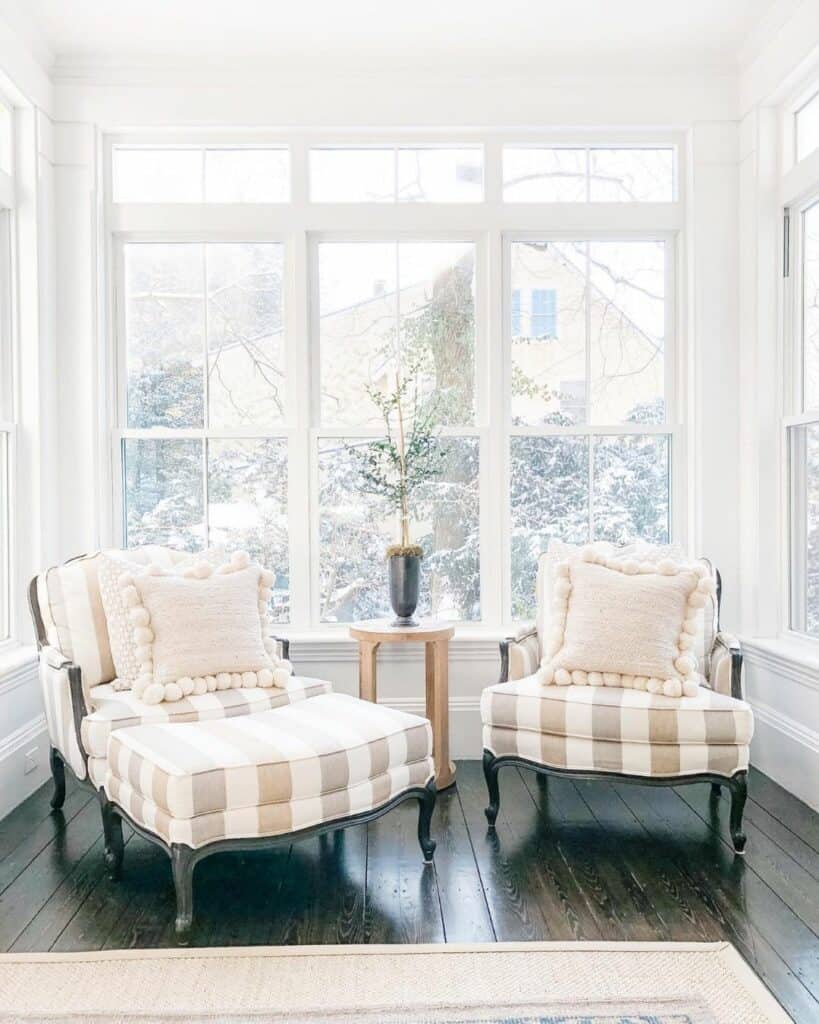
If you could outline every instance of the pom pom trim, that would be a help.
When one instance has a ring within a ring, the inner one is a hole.
[[[662,679],[616,673],[570,669],[559,663],[559,656],[564,644],[566,624],[573,587],[572,578],[572,558],[556,564],[553,570],[555,581],[553,592],[553,629],[537,674],[538,680],[544,685],[605,686],[639,690],[674,698],[696,696],[699,691],[696,658],[692,649],[697,627],[697,613],[715,591],[715,584],[706,567],[700,563],[688,564],[665,558],[655,564],[610,556],[593,545],[586,545],[576,556],[577,560],[590,564],[597,564],[626,575],[660,574],[666,576],[689,575],[691,583],[676,648],[672,654],[672,664],[678,674]]]
[[[129,616],[139,664],[139,675],[132,688],[133,695],[145,704],[154,705],[164,701],[171,702],[220,690],[281,687],[286,688],[293,671],[291,663],[280,657],[277,642],[270,635],[271,624],[268,604],[275,578],[273,573],[258,566],[258,602],[260,631],[267,662],[257,669],[195,677],[183,676],[176,680],[163,682],[155,678],[153,651],[155,635],[151,625],[150,613],[143,600],[139,587],[140,577],[167,575],[158,564],[150,564],[138,573],[124,573],[118,581],[122,597],[129,608]],[[215,569],[207,562],[199,562],[185,570],[182,577],[192,580],[207,580],[214,574],[222,575],[243,570],[253,565],[247,553],[240,551],[234,553],[228,562]]]

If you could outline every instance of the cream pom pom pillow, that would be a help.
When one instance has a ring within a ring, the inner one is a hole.
[[[697,663],[692,650],[697,627],[697,615],[715,586],[704,565],[681,563],[668,559],[655,563],[610,557],[590,545],[581,551],[579,557],[559,562],[554,568],[552,628],[538,675],[544,684],[608,686],[639,689],[672,697],[693,696],[698,692]]]
[[[269,635],[268,601],[273,574],[250,562],[246,552],[236,552],[229,562],[215,569],[204,560],[179,575],[152,563],[140,572],[124,572],[119,580],[122,600],[128,608],[140,671],[132,689],[136,697],[149,705],[231,688],[285,686],[292,669],[289,662],[278,660],[276,643]]]

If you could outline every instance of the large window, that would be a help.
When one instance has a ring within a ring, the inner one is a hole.
[[[111,542],[243,546],[278,574],[273,599],[276,620],[304,629],[389,614],[384,548],[396,537],[396,518],[363,483],[354,450],[381,435],[379,411],[371,399],[411,368],[417,380],[416,408],[435,415],[445,448],[443,472],[420,491],[413,505],[412,536],[426,551],[420,612],[452,620],[496,624],[533,614],[537,558],[551,540],[684,540],[670,481],[681,472],[676,459],[676,238],[684,222],[673,139],[543,142],[480,136],[339,139],[316,132],[298,138],[180,139],[178,146],[119,136],[109,141],[108,218],[116,261],[114,303],[117,358],[111,364],[119,419],[112,434],[116,516]]]
[[[793,321],[795,380],[793,401],[797,413],[787,421],[791,522],[791,583],[790,624],[794,630],[819,638],[819,195],[789,216],[795,230],[793,250],[797,258],[792,278],[794,285]]]
[[[14,514],[15,454],[15,399],[14,388],[15,372],[13,319],[12,312],[12,235],[11,224],[14,189],[12,174],[13,164],[13,111],[0,100],[0,646],[8,641],[13,634],[14,626],[12,607],[12,530]]]

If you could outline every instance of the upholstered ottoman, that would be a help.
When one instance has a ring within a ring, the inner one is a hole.
[[[428,720],[345,695],[329,693],[295,704],[240,717],[208,721],[148,724],[115,730],[108,739],[107,768],[102,795],[106,861],[114,878],[120,876],[123,854],[121,818],[125,819],[143,836],[165,849],[171,857],[177,901],[176,933],[184,940],[192,921],[192,882],[195,863],[212,853],[228,849],[245,850],[272,845],[371,820],[410,798],[420,802],[418,836],[425,862],[431,862],[435,846],[428,833],[435,799],[431,728]]]

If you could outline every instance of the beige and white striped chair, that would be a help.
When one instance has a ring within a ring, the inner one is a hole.
[[[567,554],[568,546],[557,543],[539,559],[537,582],[537,620],[501,644],[501,682],[484,690],[481,701],[484,771],[489,792],[488,821],[493,828],[499,811],[498,771],[505,765],[516,764],[546,774],[562,774],[580,778],[604,778],[658,785],[710,782],[716,795],[724,783],[731,791],[730,829],[735,851],[742,854],[746,842],[741,825],[746,796],[749,748],[754,726],[752,710],[742,698],[742,655],[738,639],[719,630],[720,573],[705,560],[716,584],[716,594],[704,610],[701,632],[694,642],[703,683],[697,697],[671,698],[643,691],[606,687],[541,685],[536,675],[542,654],[541,637],[549,635],[552,564]],[[642,548],[642,558],[677,551]]]
[[[65,798],[65,767],[99,795],[105,839],[105,859],[113,878],[120,876],[124,851],[122,820],[170,855],[177,897],[176,933],[183,942],[192,923],[194,867],[201,858],[226,849],[254,849],[346,827],[378,817],[408,799],[420,802],[418,838],[425,862],[429,863],[436,847],[429,834],[435,794],[431,728],[428,720],[333,692],[330,682],[291,675],[285,688],[225,690],[152,706],[140,703],[130,691],[113,690],[114,667],[99,586],[98,553],[73,560],[39,575],[29,585],[29,599],[38,641],[42,690],[51,743],[51,766],[55,785],[52,807],[61,808]],[[128,559],[172,564],[176,554],[169,549],[130,549]],[[287,641],[280,641],[283,657],[288,655]]]
[[[30,582],[29,599],[39,651],[39,673],[51,745],[51,767],[55,785],[52,807],[60,807],[65,797],[64,765],[69,767],[78,780],[100,791],[105,779],[108,740],[113,731],[141,724],[194,722],[247,715],[329,692],[333,688],[329,682],[293,675],[286,689],[229,690],[189,697],[175,703],[148,706],[136,700],[130,691],[112,689],[115,673],[98,578],[99,552],[77,558],[41,573]],[[180,554],[169,548],[147,546],[128,550],[127,556],[130,561],[171,566]],[[280,641],[283,656],[287,658],[287,641]]]

